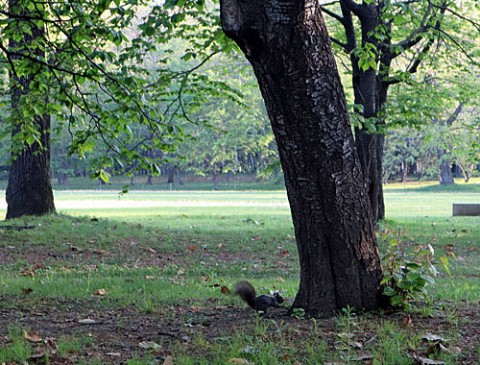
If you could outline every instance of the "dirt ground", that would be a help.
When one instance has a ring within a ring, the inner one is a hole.
[[[48,363],[53,364],[76,364],[80,362],[92,362],[112,364],[125,364],[135,354],[153,353],[159,364],[163,364],[168,355],[174,355],[178,349],[193,354],[202,350],[194,340],[199,334],[208,342],[213,342],[217,339],[232,336],[238,331],[253,335],[257,316],[253,311],[245,306],[221,306],[216,299],[208,300],[200,306],[183,306],[163,308],[148,314],[129,308],[105,309],[96,297],[78,301],[46,300],[31,306],[28,295],[20,296],[14,300],[17,305],[14,309],[0,309],[0,346],[13,344],[9,334],[9,327],[28,329],[35,351],[38,355],[37,363],[45,363],[45,358],[41,356],[49,349]],[[454,333],[455,339],[449,344],[459,350],[458,364],[479,364],[477,349],[480,345],[480,303],[469,304],[459,308],[457,313],[458,327],[443,313],[431,317],[416,315],[409,317],[402,313],[382,314],[365,314],[361,320],[363,327],[355,333],[355,340],[363,344],[376,340],[375,324],[390,320],[400,327],[412,328],[415,333],[439,335],[448,339]],[[31,263],[54,264],[64,260],[72,264],[86,264],[107,258],[111,255],[108,251],[81,249],[53,252],[44,247],[21,249],[0,247],[0,265],[10,265],[20,257]],[[287,316],[287,309],[279,309],[269,313],[264,320],[270,328],[267,332],[268,340],[275,342],[278,330],[274,323],[282,323],[282,329],[290,345],[302,353],[306,336],[312,336],[313,321]],[[116,247],[111,247],[110,252],[122,252],[140,266],[161,266],[170,261],[180,262],[183,256],[161,255],[153,250],[138,249],[136,245],[129,244],[119,241]],[[327,342],[329,349],[334,353],[339,330],[334,318],[316,320],[317,336]],[[56,343],[60,338],[90,338],[89,345],[83,347],[83,351],[73,351],[67,356],[54,355]],[[230,262],[238,258],[238,254],[206,253],[220,262]],[[0,297],[0,302],[11,302],[12,298]],[[153,351],[149,348],[153,343],[160,346]]]
[[[32,308],[27,307],[0,311],[0,345],[8,344],[11,340],[7,335],[7,328],[11,325],[19,326],[39,335],[41,339],[36,346],[38,354],[44,352],[46,347],[45,342],[49,339],[55,340],[64,336],[88,337],[92,339],[91,344],[82,353],[73,353],[65,358],[50,354],[49,358],[50,364],[75,364],[82,361],[100,360],[102,363],[121,364],[132,358],[132,354],[142,354],[142,344],[152,342],[161,346],[154,353],[160,364],[179,346],[193,353],[198,350],[192,341],[200,332],[208,342],[223,336],[231,336],[238,330],[250,332],[255,324],[255,314],[249,308],[227,307],[217,306],[214,302],[206,303],[206,307],[171,307],[165,309],[165,314],[141,314],[128,308],[117,310],[94,309],[98,306],[93,299],[91,302],[56,302],[54,306],[50,303]],[[477,348],[480,343],[480,319],[478,313],[480,306],[470,306],[469,308],[459,310],[461,341],[455,344],[461,351],[458,364],[478,364]],[[292,344],[301,348],[304,334],[311,333],[312,321],[287,317],[284,308],[268,314],[268,320],[282,321],[284,327]],[[436,334],[449,333],[452,324],[445,318],[412,317],[407,325],[404,315],[394,314],[385,317],[385,320],[397,322],[401,325],[418,327],[422,332]],[[322,319],[317,321],[319,329],[318,334],[333,350],[338,331],[335,326],[334,319]],[[365,343],[377,335],[367,326],[357,340]],[[94,319],[94,323],[81,323],[87,319]],[[272,329],[271,340],[277,334]]]

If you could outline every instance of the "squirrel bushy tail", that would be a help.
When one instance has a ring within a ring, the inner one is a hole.
[[[235,284],[235,287],[234,292],[240,296],[251,308],[256,309],[256,293],[255,289],[252,284],[247,281],[240,281]]]
[[[257,297],[255,289],[252,284],[247,281],[241,281],[236,283],[234,288],[234,292],[240,296],[249,306],[257,311],[266,312],[270,307],[278,308],[284,301],[283,297],[277,292],[272,296],[270,295],[261,295]]]

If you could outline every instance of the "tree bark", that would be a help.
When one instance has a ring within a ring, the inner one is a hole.
[[[24,122],[21,118],[22,114],[19,110],[25,102],[24,98],[28,93],[35,74],[18,77],[12,70],[10,74],[11,88],[11,104],[16,119],[12,131],[12,141],[11,164],[6,192],[6,199],[8,207],[6,217],[7,219],[19,217],[26,215],[41,215],[55,212],[54,199],[51,183],[50,168],[50,118],[47,114],[34,117],[33,124],[39,135],[39,140],[29,145],[24,141],[17,141],[22,129]],[[31,28],[31,34],[26,33],[21,42],[17,42],[13,39],[9,39],[9,48],[17,53],[30,52],[38,57],[45,58],[45,52],[31,45],[39,38],[43,36],[44,30],[29,22],[27,26]],[[10,12],[21,15],[27,13],[18,0],[9,0]],[[11,56],[13,60],[21,58],[21,55]],[[44,97],[43,102],[49,102]]]
[[[302,308],[307,312],[328,314],[347,306],[370,309],[379,307],[381,270],[371,211],[352,134],[344,95],[323,18],[317,1],[241,0],[222,0],[221,5],[222,28],[240,47],[252,65],[260,86],[276,139],[285,178],[300,259],[300,287],[292,308]]]
[[[41,147],[36,141],[32,146],[24,146],[23,150],[17,154],[12,152],[12,160],[9,173],[8,185],[6,191],[7,210],[6,219],[16,218],[27,215],[42,215],[55,212],[53,192],[51,184],[50,167],[49,129],[50,121],[49,117],[45,116],[42,118],[38,118],[37,120],[43,135]],[[18,131],[17,128],[13,133],[14,137]]]

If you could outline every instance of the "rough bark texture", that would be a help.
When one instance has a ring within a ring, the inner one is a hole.
[[[334,311],[347,306],[374,310],[379,304],[379,283],[382,276],[369,201],[365,191],[361,170],[351,130],[343,91],[320,9],[316,1],[242,0],[222,0],[221,5],[222,26],[226,34],[236,41],[252,64],[262,92],[277,142],[295,229],[301,267],[300,288],[292,307],[304,308],[307,312],[330,314]]]
[[[6,192],[6,200],[8,205],[6,219],[21,217],[25,215],[41,215],[55,212],[54,200],[50,177],[50,156],[48,140],[50,135],[48,133],[49,117],[39,118],[37,123],[42,124],[41,128],[44,132],[44,135],[41,148],[37,143],[29,147],[26,146],[24,150],[18,154],[13,156],[9,174],[8,184]]]
[[[30,146],[26,144],[12,149],[12,158],[6,195],[7,206],[8,204],[6,219],[14,218],[26,215],[40,215],[55,212],[53,193],[51,184],[50,167],[50,118],[47,114],[35,118],[35,125],[40,134],[41,144],[35,142]],[[21,106],[20,101],[23,95],[28,94],[33,76],[26,76],[18,77],[11,72],[11,97],[12,109],[17,111]],[[26,52],[37,37],[41,37],[45,30],[32,26],[32,34],[25,36],[21,43],[10,39],[9,44],[10,49],[18,53]],[[9,0],[10,12],[21,15],[26,13],[17,0]],[[12,140],[16,140],[15,136],[21,131],[23,120],[17,120],[12,132]],[[38,50],[29,51],[39,57],[45,58],[44,52]],[[12,59],[22,57],[12,55]],[[21,116],[21,112],[15,114]]]

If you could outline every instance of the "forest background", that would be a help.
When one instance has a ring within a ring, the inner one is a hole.
[[[122,26],[114,22],[123,16],[113,13],[103,18],[101,26],[110,33],[99,33],[94,41],[100,46],[91,60],[119,73],[134,94],[143,87],[142,98],[146,108],[157,110],[160,122],[154,126],[158,133],[152,132],[152,122],[137,123],[133,114],[124,112],[96,80],[86,78],[79,83],[85,88],[78,95],[86,95],[102,105],[83,109],[77,106],[67,108],[59,102],[51,114],[51,168],[55,188],[106,188],[105,182],[114,183],[114,188],[130,188],[183,189],[196,182],[198,188],[217,189],[251,187],[251,183],[260,182],[271,188],[283,188],[283,180],[275,142],[256,81],[249,65],[220,31],[215,4],[180,1],[162,6],[149,4],[121,5],[135,11]],[[382,115],[369,119],[364,117],[362,107],[355,103],[348,55],[342,46],[345,36],[335,15],[340,6],[334,2],[325,4],[324,8],[350,108],[353,125],[385,136],[382,182],[417,180],[437,180],[442,184],[454,184],[454,177],[466,179],[480,175],[480,115],[478,100],[480,96],[478,56],[479,49],[478,26],[465,16],[478,13],[477,3],[465,1],[453,4],[450,12],[446,12],[442,30],[436,30],[429,37],[433,44],[421,60],[421,65],[411,72],[422,44],[405,50],[392,66],[392,76],[402,81],[392,85]],[[402,8],[401,3],[393,4],[391,11],[397,39],[408,38],[413,28],[422,22],[420,8],[428,3],[419,2]],[[1,124],[3,138],[0,143],[1,182],[5,187],[8,177],[11,142],[9,121],[8,73],[3,73],[2,84],[4,95],[0,117],[7,122]],[[365,70],[379,67],[373,58],[376,51],[364,45],[355,49],[360,67]],[[96,108],[113,116],[98,123],[92,116]],[[35,130],[24,130],[23,139],[35,141]],[[121,96],[120,104],[128,102],[130,96]],[[122,72],[135,75],[128,79]],[[377,125],[377,118],[382,118],[382,125]],[[111,3],[102,5],[107,10]]]

